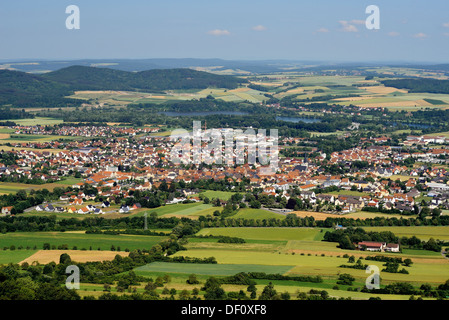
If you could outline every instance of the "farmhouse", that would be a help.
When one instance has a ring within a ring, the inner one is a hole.
[[[2,211],[1,209],[2,214],[6,215],[10,215],[13,208],[12,206],[7,206],[9,207],[2,207]]]
[[[122,205],[119,210],[119,213],[129,213],[130,209],[129,206],[125,205]]]
[[[384,251],[389,252],[399,252],[399,244],[397,244],[389,243],[385,246]]]
[[[362,241],[357,244],[357,246],[359,250],[376,251],[381,251],[385,248],[386,244],[387,243],[377,242]]]

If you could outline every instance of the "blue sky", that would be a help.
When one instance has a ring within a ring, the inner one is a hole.
[[[120,1],[52,0],[19,0],[0,3],[0,59],[47,59],[120,58],[212,58],[253,60],[268,59],[316,60],[331,61],[364,61],[449,62],[449,0],[375,0],[371,1],[355,0],[315,0],[311,1],[287,0],[270,1],[266,0],[251,1],[241,0],[167,0],[163,1],[141,0]],[[364,23],[367,16],[365,10],[368,5],[377,5],[380,10],[380,30],[367,30]],[[66,15],[65,10],[68,5],[77,5],[80,10],[80,30],[68,30],[65,26]]]

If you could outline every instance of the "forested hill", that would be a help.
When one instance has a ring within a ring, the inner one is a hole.
[[[44,78],[68,85],[74,90],[148,90],[153,91],[179,89],[204,89],[210,87],[215,87],[231,89],[237,88],[239,84],[247,81],[233,76],[226,76],[213,74],[205,72],[182,68],[176,69],[159,69],[137,72],[130,72],[106,68],[102,68],[79,66],[72,66],[42,75]]]
[[[386,86],[393,87],[401,89],[408,89],[412,93],[426,92],[431,93],[441,93],[445,94],[449,93],[449,80],[425,79],[398,79],[396,80],[388,80],[380,81]]]
[[[32,106],[53,107],[62,103],[70,103],[71,99],[64,99],[63,97],[71,93],[71,91],[68,86],[52,81],[45,79],[40,76],[17,71],[5,70],[0,70],[0,106],[6,105],[10,105],[14,107],[26,107],[31,104]]]
[[[204,89],[210,87],[217,87],[230,89],[237,88],[240,83],[245,83],[246,80],[231,76],[226,76],[188,69],[159,69],[137,72],[130,72],[105,68],[78,66],[73,66],[40,75],[8,70],[0,70],[0,106],[24,107],[61,107],[81,104],[82,100],[63,98],[78,90],[119,90],[126,91],[139,90],[152,92],[164,90],[183,89]]]

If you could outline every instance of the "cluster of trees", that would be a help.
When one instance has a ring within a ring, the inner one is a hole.
[[[243,238],[235,237],[221,236],[218,240],[217,242],[220,243],[246,243],[246,242]]]
[[[331,242],[338,242],[340,248],[345,249],[355,249],[354,243],[357,243],[363,241],[386,242],[387,243],[398,243],[398,238],[393,233],[389,231],[374,232],[368,232],[361,228],[347,228],[333,231],[327,231],[324,236],[323,240]]]
[[[449,80],[440,80],[427,78],[411,79],[406,79],[386,80],[380,81],[386,86],[393,87],[401,89],[406,89],[412,93],[426,92],[431,93],[443,93],[441,94],[449,93]]]
[[[388,243],[400,243],[402,247],[406,247],[414,249],[420,249],[440,252],[444,242],[435,240],[434,238],[430,238],[428,241],[420,240],[416,236],[399,238],[389,231],[373,232],[375,231],[368,232],[362,228],[356,227],[358,228],[349,227],[349,228],[332,231],[327,231],[324,236],[323,241],[338,242],[341,249],[355,249],[354,243],[365,241],[381,242]],[[401,263],[401,261],[396,261],[378,260],[381,261],[386,261],[390,263]]]
[[[0,107],[0,120],[16,119],[33,118],[34,118],[34,115],[27,112],[23,109],[18,109],[7,107]],[[14,122],[10,121],[5,121],[0,123],[3,126],[13,126],[17,125]]]
[[[365,292],[385,294],[411,295],[410,300],[416,300],[415,296],[430,297],[441,299],[446,299],[449,295],[449,279],[446,282],[435,287],[428,284],[422,284],[419,288],[415,288],[413,285],[408,282],[398,282],[386,285],[385,287],[378,289],[367,289],[366,287],[362,288],[361,292]],[[422,299],[421,297],[417,299]]]
[[[425,241],[421,240],[415,236],[413,236],[409,238],[404,236],[400,238],[400,242],[402,246],[406,246],[413,249],[422,249],[431,251],[440,252],[442,248],[442,244],[440,241],[436,241],[435,239],[431,237],[428,241]]]

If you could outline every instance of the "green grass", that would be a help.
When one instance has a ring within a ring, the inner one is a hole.
[[[45,125],[51,125],[63,123],[63,121],[64,120],[45,117],[35,117],[37,118],[29,119],[16,119],[8,120],[14,122],[19,125],[26,126]]]
[[[361,270],[348,268],[341,268],[338,266],[348,263],[346,258],[334,256],[308,255],[295,254],[295,255],[279,252],[266,252],[226,250],[200,249],[193,249],[191,250],[177,252],[174,256],[184,256],[202,258],[214,256],[219,264],[246,264],[250,262],[254,264],[261,264],[277,266],[296,266],[287,273],[293,275],[319,275],[327,279],[337,277],[339,273],[348,273],[354,276],[359,281],[364,281],[366,278],[365,270]],[[449,279],[449,275],[448,271],[449,262],[442,259],[435,259],[427,260],[427,259],[420,261],[417,259],[412,259],[414,263],[412,267],[406,268],[411,274],[402,274],[381,272],[382,283],[388,283],[401,281],[413,283],[413,284],[426,283],[440,284]],[[364,263],[378,266],[381,271],[384,267],[382,262],[366,260]]]
[[[388,231],[393,232],[396,236],[401,237],[403,236],[410,237],[414,235],[418,238],[422,240],[427,240],[431,238],[442,240],[449,240],[449,226],[417,226],[391,227],[364,227],[362,228],[368,231],[375,231],[379,232],[384,231]]]
[[[447,105],[447,103],[441,100],[433,99],[425,98],[422,100],[426,100],[425,101],[432,104],[433,105]]]
[[[143,211],[133,216],[143,216],[147,212],[148,216],[153,212],[157,213],[158,216],[162,216],[170,214],[177,214],[180,212],[187,212],[188,209],[192,209],[194,208],[202,205],[203,204],[199,202],[197,203],[193,203],[181,204],[183,203],[175,204],[171,204]]]
[[[357,191],[345,190],[342,190],[338,191],[331,192],[328,194],[336,195],[340,195],[357,196],[365,196],[368,194],[366,193]]]
[[[80,182],[84,182],[82,181],[85,179],[81,178],[68,177],[63,180],[61,180],[54,183],[65,185],[71,185],[69,186],[76,184]]]
[[[149,273],[156,272],[175,273],[196,274],[207,275],[228,276],[243,272],[264,272],[270,274],[283,274],[289,271],[294,266],[280,266],[249,264],[205,264],[183,263],[154,262],[134,269],[137,275],[144,276]]]
[[[243,208],[245,209],[240,209],[237,214],[234,215],[230,218],[239,219],[237,218],[248,219],[260,220],[267,219],[278,219],[282,220],[286,218],[286,216],[282,214],[261,209]]]
[[[208,228],[200,230],[197,234],[200,235],[228,236],[233,237],[238,237],[246,239],[261,240],[321,240],[325,232],[320,232],[320,229],[310,228],[269,228],[271,227],[264,228]]]
[[[16,232],[12,233],[0,234],[0,245],[3,249],[4,246],[9,247],[12,245],[32,248],[43,249],[43,244],[46,243],[57,246],[67,244],[69,249],[73,249],[73,246],[77,246],[78,250],[83,248],[88,249],[92,246],[92,249],[110,250],[113,244],[117,249],[118,245],[122,251],[128,248],[129,250],[140,249],[148,249],[164,239],[166,237],[154,236],[123,235],[86,234],[82,233],[56,232]]]
[[[16,244],[16,250],[3,250],[0,251],[0,265],[3,264],[14,263],[18,263],[22,261],[36,252],[36,250],[23,250],[25,249],[18,250]],[[1,245],[0,244],[2,250],[3,249],[3,243]]]
[[[233,192],[220,191],[206,190],[208,191],[201,192],[201,194],[210,199],[218,198],[225,201],[230,199],[233,194],[236,194]]]
[[[425,250],[413,249],[402,249],[402,253],[406,255],[415,256],[428,256],[441,257],[441,253],[439,252]]]

